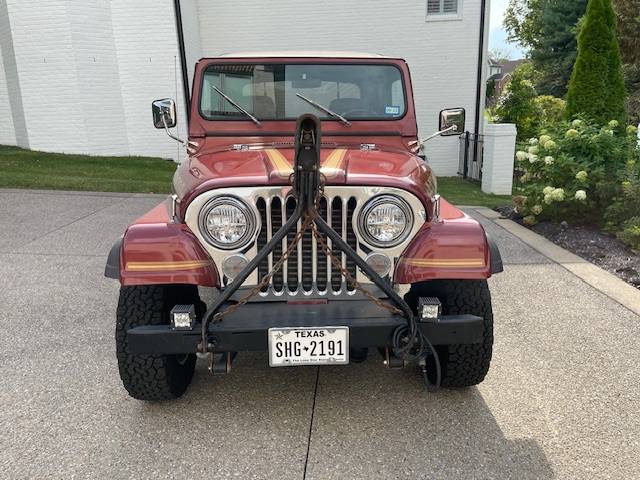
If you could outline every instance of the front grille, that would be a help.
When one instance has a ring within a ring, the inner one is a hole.
[[[274,274],[268,287],[264,287],[260,292],[264,295],[271,293],[278,294],[293,294],[353,293],[353,287],[347,283],[340,270],[336,268],[322,251],[309,228],[280,270]],[[358,246],[356,234],[353,229],[353,217],[357,202],[356,197],[321,197],[319,208],[319,215],[356,251]],[[257,237],[257,250],[262,249],[278,229],[285,223],[296,207],[296,199],[290,196],[284,199],[276,196],[270,198],[260,197],[256,198],[256,206],[259,212],[261,221],[261,229]],[[292,230],[283,241],[258,267],[258,281],[268,274],[281,257],[286,248],[293,240],[296,232]],[[355,278],[356,274],[356,265],[352,260],[348,260],[345,254],[337,248],[332,248],[331,242],[324,234],[320,235],[341,261],[341,265]],[[299,230],[301,222],[297,222]]]

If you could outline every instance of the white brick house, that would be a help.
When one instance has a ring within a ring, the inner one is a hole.
[[[178,102],[180,113],[178,134],[185,134],[183,61],[189,81],[197,58],[236,51],[285,50],[356,50],[406,58],[411,69],[420,131],[423,137],[436,130],[439,110],[450,107],[466,107],[468,131],[481,130],[486,62],[487,29],[482,26],[488,18],[489,0],[325,0],[321,2],[234,0],[0,0],[0,144],[13,144],[37,150],[110,155],[151,155],[183,160],[184,152],[151,125],[150,103],[155,98],[174,97]],[[432,164],[439,175],[454,175],[457,170],[458,139],[450,137],[433,140],[426,149]]]

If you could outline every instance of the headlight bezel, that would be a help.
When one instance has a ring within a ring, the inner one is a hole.
[[[230,195],[221,195],[213,198],[206,202],[201,209],[198,216],[198,225],[202,236],[208,243],[217,249],[228,251],[237,250],[242,248],[251,243],[257,233],[258,228],[256,216],[253,210],[248,204],[238,197]],[[243,235],[236,241],[229,244],[221,243],[212,236],[206,224],[207,218],[213,209],[225,205],[237,208],[244,216],[247,222],[247,226]]]
[[[361,209],[357,220],[358,228],[361,237],[372,246],[380,248],[391,248],[396,247],[406,241],[414,226],[414,214],[412,209],[408,202],[401,197],[391,194],[382,194],[374,197],[367,201]],[[401,209],[405,217],[406,221],[403,230],[400,235],[389,241],[382,241],[377,239],[370,234],[367,228],[366,223],[367,218],[373,209],[384,204],[391,204]]]

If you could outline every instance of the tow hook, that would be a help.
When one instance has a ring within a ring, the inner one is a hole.
[[[384,349],[380,349],[380,352],[383,358],[383,363],[387,368],[392,369],[400,369],[404,368],[405,364],[404,359],[394,354],[392,350],[389,346],[385,346]]]
[[[237,355],[237,352],[224,352],[216,355],[211,353],[210,361],[208,369],[212,375],[223,375],[229,373],[231,370],[233,362]]]

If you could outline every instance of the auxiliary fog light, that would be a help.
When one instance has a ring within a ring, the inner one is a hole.
[[[379,253],[373,253],[369,254],[365,259],[366,263],[381,277],[386,277],[390,273],[391,267],[391,260],[386,255]]]
[[[434,297],[420,297],[418,301],[418,312],[421,322],[427,322],[436,320],[440,316],[442,307],[440,302],[438,298]]]
[[[229,255],[223,262],[222,265],[222,271],[225,276],[231,281],[248,265],[249,261],[244,255],[240,254]]]
[[[188,330],[192,329],[195,321],[195,307],[193,304],[185,305],[178,305],[174,306],[170,313],[171,324],[171,328],[177,330]]]

